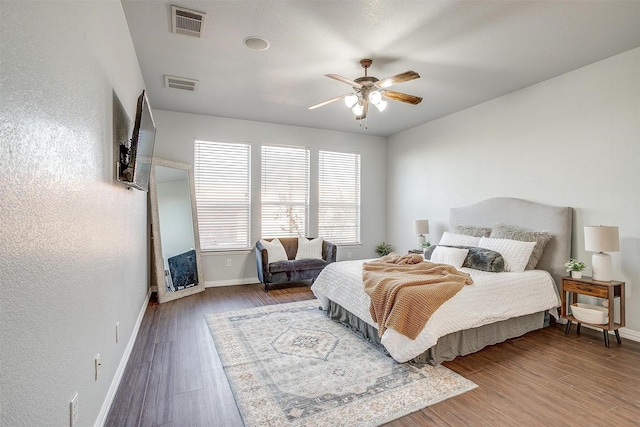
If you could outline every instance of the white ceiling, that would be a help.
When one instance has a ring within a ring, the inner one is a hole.
[[[142,71],[152,108],[173,111],[387,136],[500,96],[636,47],[640,46],[640,1],[336,1],[198,1],[176,0],[175,5],[206,13],[205,38],[201,39],[171,33],[171,2],[122,0],[123,7]],[[331,72],[352,79],[365,75],[358,61],[362,58],[374,59],[368,74],[381,78],[409,70],[419,72],[420,79],[392,86],[392,90],[424,97],[418,106],[391,101],[385,111],[370,110],[366,130],[341,101],[308,111],[308,106],[352,91],[349,85],[323,76]],[[164,88],[164,74],[199,80],[196,93]],[[242,41],[249,36],[259,36],[271,42],[267,51],[252,51]]]

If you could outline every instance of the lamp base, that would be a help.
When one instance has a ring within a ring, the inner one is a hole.
[[[423,245],[426,241],[426,239],[424,235],[418,235],[417,240],[417,249],[418,249],[422,250],[423,246]]]
[[[612,263],[610,255],[602,252],[598,253],[594,253],[592,257],[592,272],[593,280],[601,281],[605,281],[607,282],[612,280]]]

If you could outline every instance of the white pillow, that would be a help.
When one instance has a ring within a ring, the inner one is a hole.
[[[478,246],[498,252],[502,255],[505,265],[505,271],[510,272],[523,272],[528,262],[536,243],[537,242],[525,242],[507,239],[481,237]]]
[[[445,231],[438,245],[455,246],[472,246],[477,247],[480,241],[480,237],[471,236],[467,235],[450,233]]]
[[[461,268],[469,252],[469,249],[455,248],[443,246],[437,246],[431,255],[430,261],[436,263],[442,263],[451,265],[458,269]]]
[[[289,260],[285,249],[281,242],[276,238],[270,242],[263,239],[260,240],[260,242],[267,251],[268,255],[268,262],[271,263]]]
[[[298,247],[297,252],[295,258],[296,260],[305,259],[322,259],[323,238],[320,237],[310,240],[300,237],[298,239]]]

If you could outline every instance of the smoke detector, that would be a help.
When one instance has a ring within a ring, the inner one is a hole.
[[[191,10],[172,5],[171,7],[172,11],[172,32],[178,34],[199,38],[204,38],[204,33],[205,13]]]

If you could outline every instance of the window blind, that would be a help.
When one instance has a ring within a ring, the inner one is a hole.
[[[360,154],[355,154],[324,151],[319,151],[319,200],[318,225],[319,235],[332,243],[345,244],[360,243]]]
[[[245,249],[250,247],[250,193],[250,145],[245,143],[224,143],[196,140],[194,146],[194,177],[200,241],[202,250],[214,250]]]
[[[309,150],[305,148],[269,145],[263,145],[261,153],[262,158],[261,181],[261,204],[262,238],[306,236],[308,232],[309,186]]]

